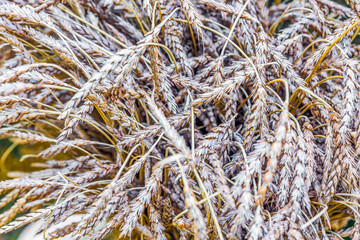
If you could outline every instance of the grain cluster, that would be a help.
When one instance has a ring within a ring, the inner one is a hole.
[[[79,240],[88,235],[90,240],[113,239],[221,239],[275,240],[280,239],[360,239],[360,55],[360,1],[352,0],[341,3],[329,0],[97,0],[0,0],[0,138],[9,139],[16,145],[32,146],[36,153],[22,155],[20,162],[32,164],[27,172],[17,173],[17,177],[0,182],[0,234],[5,234],[41,219],[44,223],[39,231],[47,240],[61,238]],[[52,227],[76,214],[84,214],[80,221],[61,227]],[[1,166],[6,165],[6,155],[1,160]],[[17,169],[10,169],[9,178]]]

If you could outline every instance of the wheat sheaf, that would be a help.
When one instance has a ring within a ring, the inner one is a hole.
[[[30,223],[43,221],[38,232],[45,239],[93,240],[110,239],[155,239],[159,240],[224,239],[274,240],[281,239],[347,239],[360,240],[360,190],[359,186],[360,124],[360,2],[356,0],[339,1],[329,0],[106,0],[0,0],[0,138],[10,142],[0,154],[0,168],[7,178],[0,182],[0,238]],[[58,225],[73,216],[82,214],[80,219],[67,225]],[[8,157],[17,148],[21,155],[15,160]],[[19,169],[11,168],[13,160],[19,166],[29,166]]]

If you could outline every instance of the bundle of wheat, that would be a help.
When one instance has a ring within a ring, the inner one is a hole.
[[[39,230],[46,239],[81,239],[86,236],[92,239],[333,239],[344,237],[360,239],[359,187],[360,121],[360,49],[357,36],[360,28],[360,4],[358,0],[347,0],[347,5],[328,0],[252,0],[197,0],[133,0],[0,0],[0,137],[9,139],[21,145],[34,146],[35,154],[24,154],[20,160],[33,166],[23,176],[0,182],[0,207],[5,208],[0,215],[0,234],[5,234],[32,222],[44,221]],[[57,227],[58,223],[78,214],[83,214],[75,222]],[[6,157],[2,157],[0,163],[6,167]]]

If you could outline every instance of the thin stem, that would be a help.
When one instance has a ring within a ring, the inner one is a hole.
[[[311,72],[305,80],[306,83],[308,84],[313,77],[316,71],[324,59],[330,51],[345,35],[360,23],[360,20],[358,20],[344,31],[335,41],[330,44],[330,45],[322,55],[316,64]]]
[[[238,21],[239,21],[241,16],[248,4],[249,4],[250,0],[247,0],[243,6],[240,10],[237,17],[234,22],[230,30],[230,33],[229,33],[227,38],[230,39],[236,26],[237,26]],[[226,41],[222,49],[220,56],[223,56],[225,52],[226,46],[227,48],[228,41]]]

